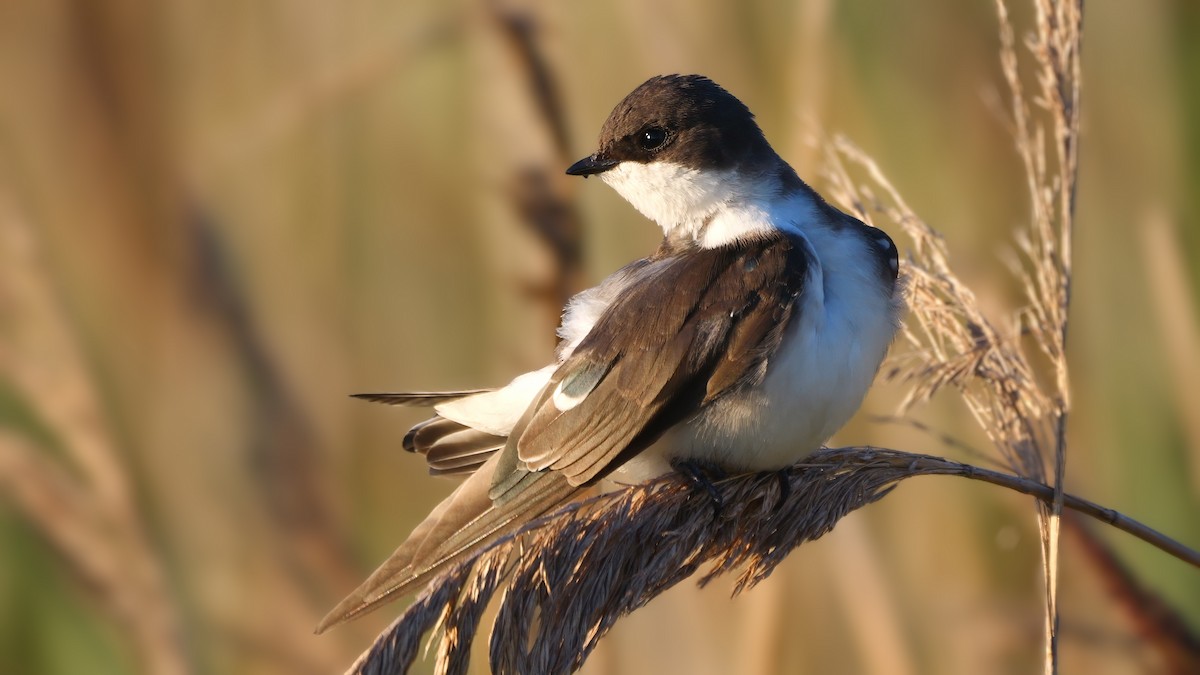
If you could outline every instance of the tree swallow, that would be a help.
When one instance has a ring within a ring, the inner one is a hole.
[[[424,455],[433,474],[465,475],[467,479],[424,520],[377,571],[319,623],[319,632],[415,589],[456,562],[604,480],[630,484],[665,474],[675,460],[687,460],[733,472],[780,469],[818,449],[857,410],[896,332],[902,307],[897,250],[890,237],[829,205],[772,149],[747,106],[705,76],[668,75],[651,78],[623,99],[604,122],[597,151],[566,169],[571,176],[598,176],[665,232],[659,249],[573,297],[564,310],[557,359],[545,368],[521,375],[503,388],[471,391],[367,394],[360,397],[392,404],[433,406],[436,415],[409,430],[403,447]]]

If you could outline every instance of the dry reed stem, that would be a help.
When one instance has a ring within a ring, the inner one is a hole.
[[[712,482],[722,507],[714,510],[709,492],[677,474],[576,502],[529,524],[519,532],[488,547],[428,586],[409,609],[383,633],[347,673],[403,673],[415,659],[421,635],[432,630],[438,673],[466,673],[471,641],[479,630],[483,607],[499,592],[500,600],[489,643],[492,673],[566,673],[576,671],[615,622],[701,569],[701,586],[720,574],[736,573],[735,595],[761,582],[795,547],[824,535],[845,515],[888,494],[901,480],[922,475],[953,475],[984,481],[1035,496],[1043,504],[1057,499],[1053,488],[1029,479],[931,456],[867,447],[822,450],[785,471],[738,475]],[[1200,553],[1114,511],[1068,494],[1062,496],[1064,505],[1126,531],[1200,568]]]
[[[0,490],[97,592],[106,610],[127,630],[146,672],[179,675],[190,672],[180,640],[178,613],[166,583],[166,575],[138,513],[126,467],[106,425],[101,405],[64,311],[52,289],[26,221],[19,216],[5,194],[0,194],[0,313],[0,374],[10,380],[53,436],[63,458],[16,432],[6,430],[0,437]]]
[[[1030,188],[1032,209],[1029,237],[1021,242],[1028,263],[1024,277],[1031,328],[1035,341],[1050,362],[1055,376],[1055,394],[1049,397],[1053,410],[1053,484],[1056,498],[1040,511],[1046,591],[1047,648],[1044,673],[1057,673],[1059,534],[1066,461],[1066,427],[1071,405],[1069,372],[1066,354],[1072,274],[1072,251],[1078,171],[1083,0],[1035,0],[1036,30],[1026,41],[1037,65],[1040,96],[1036,101],[1050,119],[1054,140],[1050,159],[1058,173],[1048,174],[1044,135],[1039,124],[1036,134],[1030,135],[1032,117],[1021,96],[1021,85],[1004,0],[997,0],[1002,36],[1002,64],[1012,100],[1016,147],[1024,162]],[[1043,457],[1049,454],[1045,445],[1038,451]]]
[[[1006,121],[1024,169],[1031,207],[1028,230],[1017,233],[1021,257],[1013,267],[1026,297],[1026,306],[1002,328],[989,319],[950,266],[945,241],[911,210],[874,161],[844,139],[835,139],[827,155],[834,197],[869,222],[876,213],[894,222],[913,241],[906,271],[911,315],[902,334],[910,349],[893,353],[887,375],[912,386],[902,408],[926,401],[945,386],[959,390],[969,411],[1009,467],[1019,475],[1045,483],[1048,463],[1059,498],[1037,505],[1046,592],[1046,673],[1057,672],[1057,585],[1060,496],[1065,471],[1066,425],[1070,410],[1070,384],[1066,350],[1071,277],[1071,249],[1078,164],[1080,74],[1079,56],[1082,26],[1082,5],[1076,0],[1034,0],[1036,25],[1026,44],[1036,66],[1038,115],[1031,108],[1020,77],[1014,34],[1004,0],[997,0],[1001,43],[1000,58],[1012,108]],[[1052,385],[1046,386],[1021,342],[1028,334],[1048,363]],[[866,174],[869,185],[857,185],[850,177],[847,162]],[[1046,142],[1045,124],[1050,125],[1052,142]]]
[[[1003,70],[1010,89],[1016,133],[1013,138],[1026,168],[1032,207],[1028,237],[1020,240],[1027,262],[1024,284],[1028,302],[1026,322],[1043,353],[1049,360],[1055,376],[1055,394],[1049,397],[1053,410],[1053,462],[1056,499],[1040,514],[1047,607],[1047,649],[1045,673],[1057,672],[1057,586],[1061,493],[1066,461],[1066,427],[1070,409],[1070,384],[1066,351],[1072,271],[1072,250],[1078,170],[1083,0],[1035,0],[1036,29],[1025,42],[1035,61],[1040,95],[1034,101],[1049,119],[1054,141],[1046,144],[1043,128],[1024,102],[1005,0],[996,0],[1001,24]],[[1049,455],[1043,448],[1038,454]]]

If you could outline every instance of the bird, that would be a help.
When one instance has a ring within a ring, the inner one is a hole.
[[[358,398],[395,405],[432,407],[435,415],[413,426],[403,439],[404,449],[424,455],[432,474],[465,477],[374,573],[320,620],[318,633],[419,588],[460,561],[595,486],[631,484],[662,476],[680,463],[743,472],[782,469],[818,449],[858,410],[898,329],[904,305],[897,247],[887,234],[830,205],[775,152],[746,105],[707,76],[675,74],[651,77],[618,103],[601,127],[597,151],[565,169],[571,176],[597,176],[664,232],[659,248],[572,297],[564,308],[554,362],[495,389],[365,394]]]

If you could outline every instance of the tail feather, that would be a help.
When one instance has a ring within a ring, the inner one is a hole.
[[[441,392],[395,392],[361,393],[351,394],[351,397],[372,402],[395,406],[418,407],[430,407],[474,395],[493,391],[493,389],[475,389]]]
[[[450,435],[469,428],[459,423],[436,415],[413,426],[404,437],[402,444],[405,450],[425,455],[440,440]]]
[[[504,447],[507,438],[474,429],[454,421],[436,415],[415,425],[405,436],[402,443],[405,450],[424,455],[432,475],[461,475],[475,471],[492,455]]]
[[[441,442],[429,448],[425,454],[427,462],[431,470],[441,471],[481,465],[494,453],[502,449],[506,442],[505,438],[467,429],[448,436]]]

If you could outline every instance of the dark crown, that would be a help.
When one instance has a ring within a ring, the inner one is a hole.
[[[613,110],[601,130],[598,157],[612,162],[629,161],[643,162],[667,161],[695,168],[731,168],[765,153],[773,153],[749,108],[727,91],[708,78],[697,75],[666,75],[651,78],[627,95]]]

